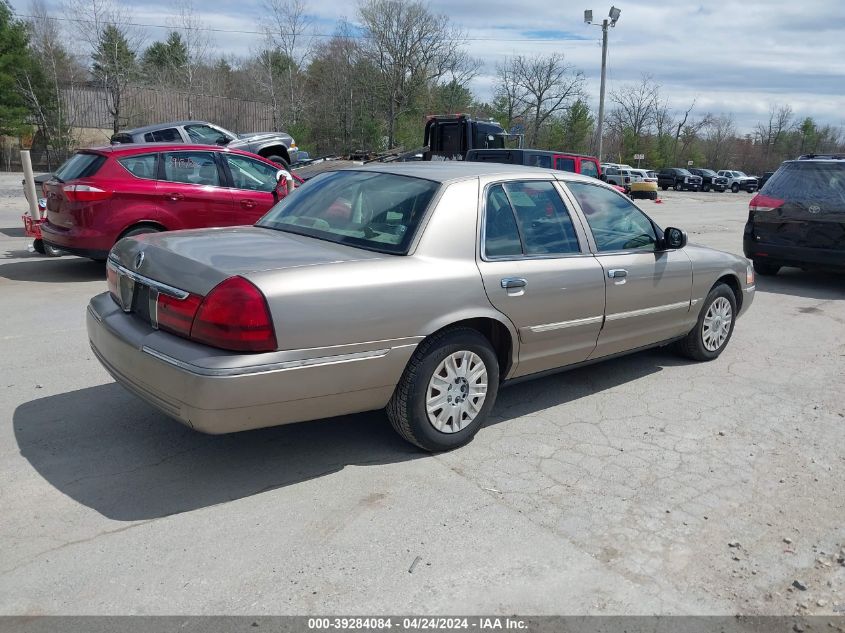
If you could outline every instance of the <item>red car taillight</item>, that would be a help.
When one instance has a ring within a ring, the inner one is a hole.
[[[190,293],[185,299],[180,299],[159,293],[156,306],[158,328],[188,338],[190,337],[192,325],[198,308],[204,297]]]
[[[255,352],[274,351],[277,347],[275,333],[268,305],[264,296],[256,286],[242,277],[235,276],[227,279],[219,284],[203,299],[196,312],[190,334],[192,340],[215,347],[236,351]]]
[[[758,194],[750,201],[749,210],[753,212],[768,212],[773,211],[783,205],[785,201],[780,199],[770,197],[765,195]]]
[[[113,192],[89,185],[75,184],[62,185],[62,190],[67,200],[74,202],[89,202],[105,200],[111,197]]]

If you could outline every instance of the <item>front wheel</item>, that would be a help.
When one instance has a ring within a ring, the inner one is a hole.
[[[702,191],[705,192],[709,192],[710,190],[710,186],[708,185],[703,185],[702,187]]]
[[[677,191],[681,191],[683,186],[682,185],[681,183],[676,183],[674,186],[674,190]]]
[[[711,290],[706,299],[696,324],[686,337],[679,342],[678,347],[681,354],[696,361],[708,361],[717,358],[727,346],[733,331],[737,309],[735,297],[732,290],[725,283],[719,283]]]
[[[668,189],[668,185],[667,185],[663,184],[665,185],[661,185],[661,189],[664,191],[666,191]]]
[[[738,193],[739,191],[739,185],[735,183],[731,186],[731,191],[734,193]]]
[[[387,414],[394,429],[407,441],[425,450],[433,452],[451,450],[467,444],[482,426],[494,404],[498,390],[499,368],[496,355],[489,341],[475,329],[461,327],[443,331],[428,338],[417,349],[408,364],[387,407]]]
[[[289,163],[283,157],[276,155],[272,155],[267,157],[268,160],[278,165],[285,170],[289,170]]]

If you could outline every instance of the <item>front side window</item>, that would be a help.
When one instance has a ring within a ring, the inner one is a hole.
[[[223,153],[230,170],[234,188],[254,191],[273,192],[277,185],[277,178],[278,168],[268,164],[242,156]]]
[[[581,160],[581,173],[586,176],[597,178],[599,177],[599,172],[596,163],[590,160]]]
[[[123,158],[118,161],[123,167],[133,175],[139,178],[150,179],[156,179],[157,173],[156,168],[157,154],[147,154],[143,155],[134,155]]]
[[[655,251],[657,241],[654,225],[640,210],[625,197],[607,187],[569,181],[568,187],[579,204],[587,220],[599,251],[604,252],[626,250],[634,250]]]
[[[545,181],[522,181],[492,186],[488,191],[486,209],[484,253],[488,257],[562,255],[580,253],[580,247],[575,229],[568,211],[553,184]]]
[[[219,173],[213,152],[187,152],[166,152],[162,154],[164,173],[164,179],[171,182],[209,186],[220,186]]]
[[[185,126],[185,129],[189,136],[192,142],[199,144],[215,145],[231,140],[221,131],[206,125],[197,124]]]
[[[393,254],[405,254],[428,207],[440,186],[437,182],[414,177],[367,171],[344,170],[320,174],[307,182],[293,194],[286,197],[272,208],[256,225],[263,227]]]

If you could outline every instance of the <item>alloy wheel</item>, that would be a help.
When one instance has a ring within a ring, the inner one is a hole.
[[[463,350],[452,353],[444,358],[433,373],[426,390],[426,409],[429,421],[435,429],[444,433],[455,433],[467,427],[479,414],[486,398],[488,383],[487,369],[482,359],[474,352]]]

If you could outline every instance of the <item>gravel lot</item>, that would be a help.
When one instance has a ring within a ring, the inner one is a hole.
[[[786,269],[776,278],[759,278],[757,297],[720,360],[695,365],[661,349],[503,389],[489,425],[465,448],[435,457],[418,452],[398,439],[380,412],[220,437],[199,435],[160,415],[117,386],[91,355],[84,330],[84,308],[90,296],[104,290],[103,265],[69,256],[51,259],[29,253],[19,217],[25,208],[18,174],[0,176],[0,614],[306,614],[311,613],[750,614],[833,613],[845,611],[845,567],[836,560],[845,540],[845,286],[842,277]],[[687,228],[692,241],[739,253],[749,194],[669,192],[663,204],[641,203],[658,222]]]

